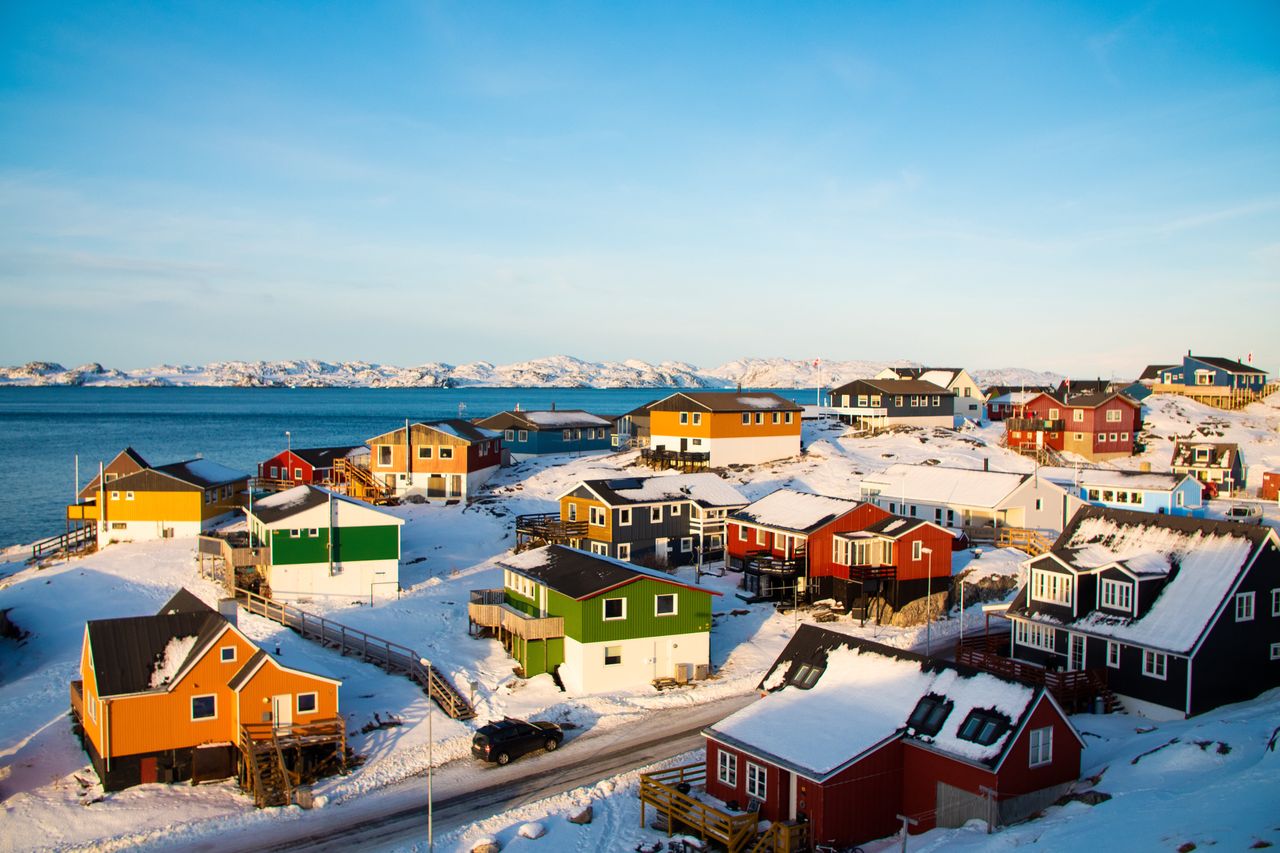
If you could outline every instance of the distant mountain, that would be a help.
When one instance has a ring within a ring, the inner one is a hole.
[[[594,362],[561,355],[502,365],[481,361],[456,366],[435,361],[405,368],[359,361],[336,363],[314,360],[260,361],[218,361],[203,366],[169,365],[123,371],[92,363],[69,369],[52,362],[32,362],[16,367],[0,367],[0,386],[40,386],[145,387],[154,386],[283,387],[573,387],[590,388],[655,387],[709,388],[726,387],[814,388],[872,376],[888,365],[916,366],[907,362],[861,361],[825,361],[815,365],[811,360],[742,358],[708,370],[681,362],[665,362],[655,365],[642,361]],[[980,385],[1057,383],[1060,375],[1014,368],[969,371]]]

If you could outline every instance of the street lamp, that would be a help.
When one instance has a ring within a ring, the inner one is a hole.
[[[433,730],[433,697],[431,682],[431,662],[425,658],[420,658],[419,662],[425,671],[427,678],[428,706],[428,757],[427,780],[427,819],[428,849],[429,853],[433,853],[434,849],[433,822],[433,793],[432,789],[433,775],[433,749],[434,745]]]
[[[932,549],[923,546],[921,550],[922,555],[928,555],[927,567],[926,568],[927,576],[926,611],[926,656],[930,656],[931,652],[931,635],[932,613],[931,591],[932,569]]]

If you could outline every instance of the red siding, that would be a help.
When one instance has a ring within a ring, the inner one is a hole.
[[[272,478],[271,467],[275,465],[279,469],[275,478],[286,480],[292,480],[298,483],[315,483],[315,472],[311,465],[304,460],[288,451],[283,451],[258,465],[258,478]],[[294,479],[293,472],[295,468],[302,468],[302,478]]]
[[[1069,724],[1047,699],[1041,699],[1039,706],[1035,709],[1017,741],[1013,745],[1001,768],[998,789],[1002,797],[1015,796],[1077,779],[1080,773],[1081,746],[1079,741],[1069,728]],[[1052,725],[1053,729],[1052,762],[1036,768],[1029,767],[1030,745],[1030,730]]]
[[[1263,500],[1280,500],[1280,473],[1268,472],[1263,474],[1263,480],[1260,495]]]
[[[931,525],[922,525],[895,541],[895,557],[897,580],[921,580],[931,576],[935,578],[950,578],[952,571],[952,546],[955,538],[947,531]],[[922,541],[922,549],[929,549],[932,553],[923,553],[919,560],[912,560],[913,546],[914,541]]]
[[[724,745],[708,737],[706,749],[706,789],[709,794],[726,802],[735,801],[743,808],[750,801],[746,791],[748,761],[766,768],[766,797],[760,808],[760,818],[770,820],[784,820],[789,818],[790,794],[790,772],[739,750]],[[721,751],[737,756],[737,784],[732,787],[720,782],[718,775],[719,755]]]
[[[942,782],[980,796],[983,785],[999,791],[995,773],[950,758],[907,742],[903,750],[903,764],[904,776],[902,813],[914,818],[920,822],[910,831],[914,834],[927,831],[935,827],[935,810],[937,803],[937,783]],[[948,720],[947,725],[959,722]]]
[[[861,530],[873,523],[889,516],[888,511],[869,503],[860,503],[842,515],[808,535],[792,534],[807,550],[808,576],[815,577],[837,574],[845,567],[835,567],[832,562],[832,541],[834,534]],[[730,556],[741,558],[750,553],[766,550],[782,557],[781,536],[765,530],[765,544],[759,544],[757,540],[757,529],[748,527],[746,541],[741,541],[739,534],[740,525],[731,519],[727,526],[727,548]]]
[[[802,778],[799,783],[797,810],[808,814],[811,818],[814,841],[840,846],[848,846],[891,835],[901,826],[895,815],[902,813],[903,769],[902,761],[903,745],[899,739],[895,739],[820,785]]]
[[[499,464],[502,457],[502,441],[499,437],[494,439],[470,444],[467,449],[467,473],[473,473]],[[488,454],[482,454],[482,450],[487,445],[489,450]]]

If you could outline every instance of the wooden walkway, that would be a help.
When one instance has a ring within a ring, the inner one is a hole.
[[[288,604],[270,599],[244,589],[235,589],[236,599],[248,612],[265,617],[295,631],[304,638],[373,664],[392,674],[402,675],[420,686],[443,711],[454,719],[471,719],[475,713],[469,702],[435,667],[423,665],[423,657],[410,648],[301,610]]]
[[[93,523],[71,529],[65,533],[44,539],[32,544],[32,560],[37,560],[43,557],[64,553],[72,553],[95,546],[97,542],[97,523]]]

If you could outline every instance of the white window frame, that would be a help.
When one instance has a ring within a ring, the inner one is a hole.
[[[120,499],[120,491],[111,491],[110,496],[110,500],[117,501]]]
[[[289,538],[301,538],[301,530],[294,528],[289,530]]]
[[[602,600],[602,621],[625,621],[627,613],[627,599],[624,597],[606,598]],[[608,604],[610,601],[617,601],[621,602],[622,611],[620,616],[607,616]]]
[[[1115,641],[1107,641],[1106,646],[1106,664],[1109,668],[1120,669],[1121,653],[1121,644]]]
[[[1072,606],[1073,600],[1073,578],[1069,575],[1035,568],[1032,572],[1031,585],[1031,596],[1034,600],[1066,606]]]
[[[1143,649],[1143,655],[1142,672],[1144,676],[1167,681],[1168,663],[1168,654]]]
[[[680,540],[680,549],[681,553],[687,554],[692,552],[692,537],[682,537]]]
[[[527,442],[528,438],[528,430],[518,430],[517,437],[518,443],[523,443]]]
[[[618,526],[630,526],[632,522],[632,512],[631,508],[622,508],[618,510]]]
[[[662,505],[656,505],[651,507],[650,508],[650,523],[656,524],[662,521]]]
[[[306,535],[310,538],[319,538],[319,528],[309,528]]]
[[[1120,610],[1131,613],[1134,611],[1134,585],[1127,581],[1103,578],[1099,585],[1099,606]]]
[[[515,439],[515,430],[511,429],[504,430],[504,439],[509,442],[514,441]]]
[[[1030,730],[1029,735],[1029,767],[1039,767],[1052,763],[1053,741],[1053,726],[1048,726]]]
[[[762,546],[767,544],[767,531],[763,528],[756,528],[756,544]]]
[[[1015,620],[1015,640],[1016,644],[1051,652],[1056,652],[1056,631],[1053,627],[1023,620]]]
[[[742,425],[750,425],[751,421],[751,417],[750,413],[745,412],[741,414],[742,421]]]
[[[655,617],[665,617],[678,615],[678,595],[674,593],[655,594],[654,613]],[[668,598],[671,600],[671,610],[665,613],[660,610],[659,605],[659,601]]]
[[[220,647],[219,653],[220,657],[220,662],[225,663],[234,663],[237,659],[237,650],[235,645]],[[228,657],[228,651],[230,654]]]
[[[923,557],[923,543],[918,540],[913,542],[912,543],[912,561],[920,561]]]
[[[433,448],[429,445],[421,445],[417,447],[417,458],[420,460],[427,460],[432,458],[433,454]]]
[[[594,505],[589,505],[589,522],[591,526],[602,527],[607,526],[607,521],[608,517],[607,510],[601,507]]]
[[[765,766],[748,761],[747,768],[746,791],[747,795],[763,803],[767,800],[767,788],[768,772]]]
[[[393,453],[391,445],[377,445],[377,466],[384,468],[393,466]]]
[[[630,551],[631,547],[630,543],[619,543],[617,546],[617,559],[624,561],[630,561]]]
[[[738,763],[738,756],[723,749],[718,749],[717,776],[718,782],[736,790],[737,785]]]
[[[1256,594],[1251,591],[1238,593],[1235,597],[1235,622],[1242,622],[1253,621],[1256,611]]]
[[[1280,617],[1280,588],[1275,588],[1271,590],[1271,615],[1274,617]]]
[[[748,528],[743,525],[737,525],[738,535],[739,542],[744,542],[748,541]],[[1280,590],[1275,591],[1280,593]]]
[[[1272,643],[1270,646],[1270,660],[1280,660],[1280,643]]]
[[[615,666],[621,666],[623,663],[623,655],[624,647],[621,645],[608,645],[603,648],[603,654],[604,666],[608,667]],[[611,649],[618,651],[616,655],[609,655]],[[610,661],[610,657],[616,658],[616,660]]]
[[[692,412],[691,415],[691,423],[696,426],[701,425],[702,419],[702,412]]]
[[[295,694],[295,713],[302,715],[317,714],[319,709],[318,691],[310,691],[306,692]],[[313,699],[313,706],[311,710],[303,710],[301,706],[301,701],[303,696],[311,696]]]
[[[274,466],[270,466],[270,478],[274,479],[278,477],[278,473],[279,469],[278,466],[272,465]]]
[[[1084,413],[1082,409],[1073,409],[1073,422],[1081,423],[1084,422]]]
[[[578,505],[572,501],[566,504],[568,517],[567,520],[572,522],[578,520]]]
[[[454,458],[454,448],[450,446],[440,446],[437,456],[440,460],[450,460]]]
[[[689,412],[681,411],[679,414],[679,425],[689,425]]]
[[[609,556],[608,551],[608,543],[593,541],[590,544],[591,552],[597,555],[604,556]]]
[[[218,717],[218,698],[216,693],[214,694],[200,694],[191,696],[189,703],[190,721],[195,722],[201,722],[211,720],[216,720]],[[213,699],[213,713],[210,715],[197,717],[195,714],[195,703],[197,699]]]
[[[1111,423],[1118,423],[1122,421],[1122,412],[1118,409],[1108,409],[1105,414],[1105,421]]]
[[[793,424],[793,412],[785,412],[785,424]]]
[[[679,517],[682,513],[682,505],[679,503],[673,503],[669,505],[669,515],[672,517]]]

